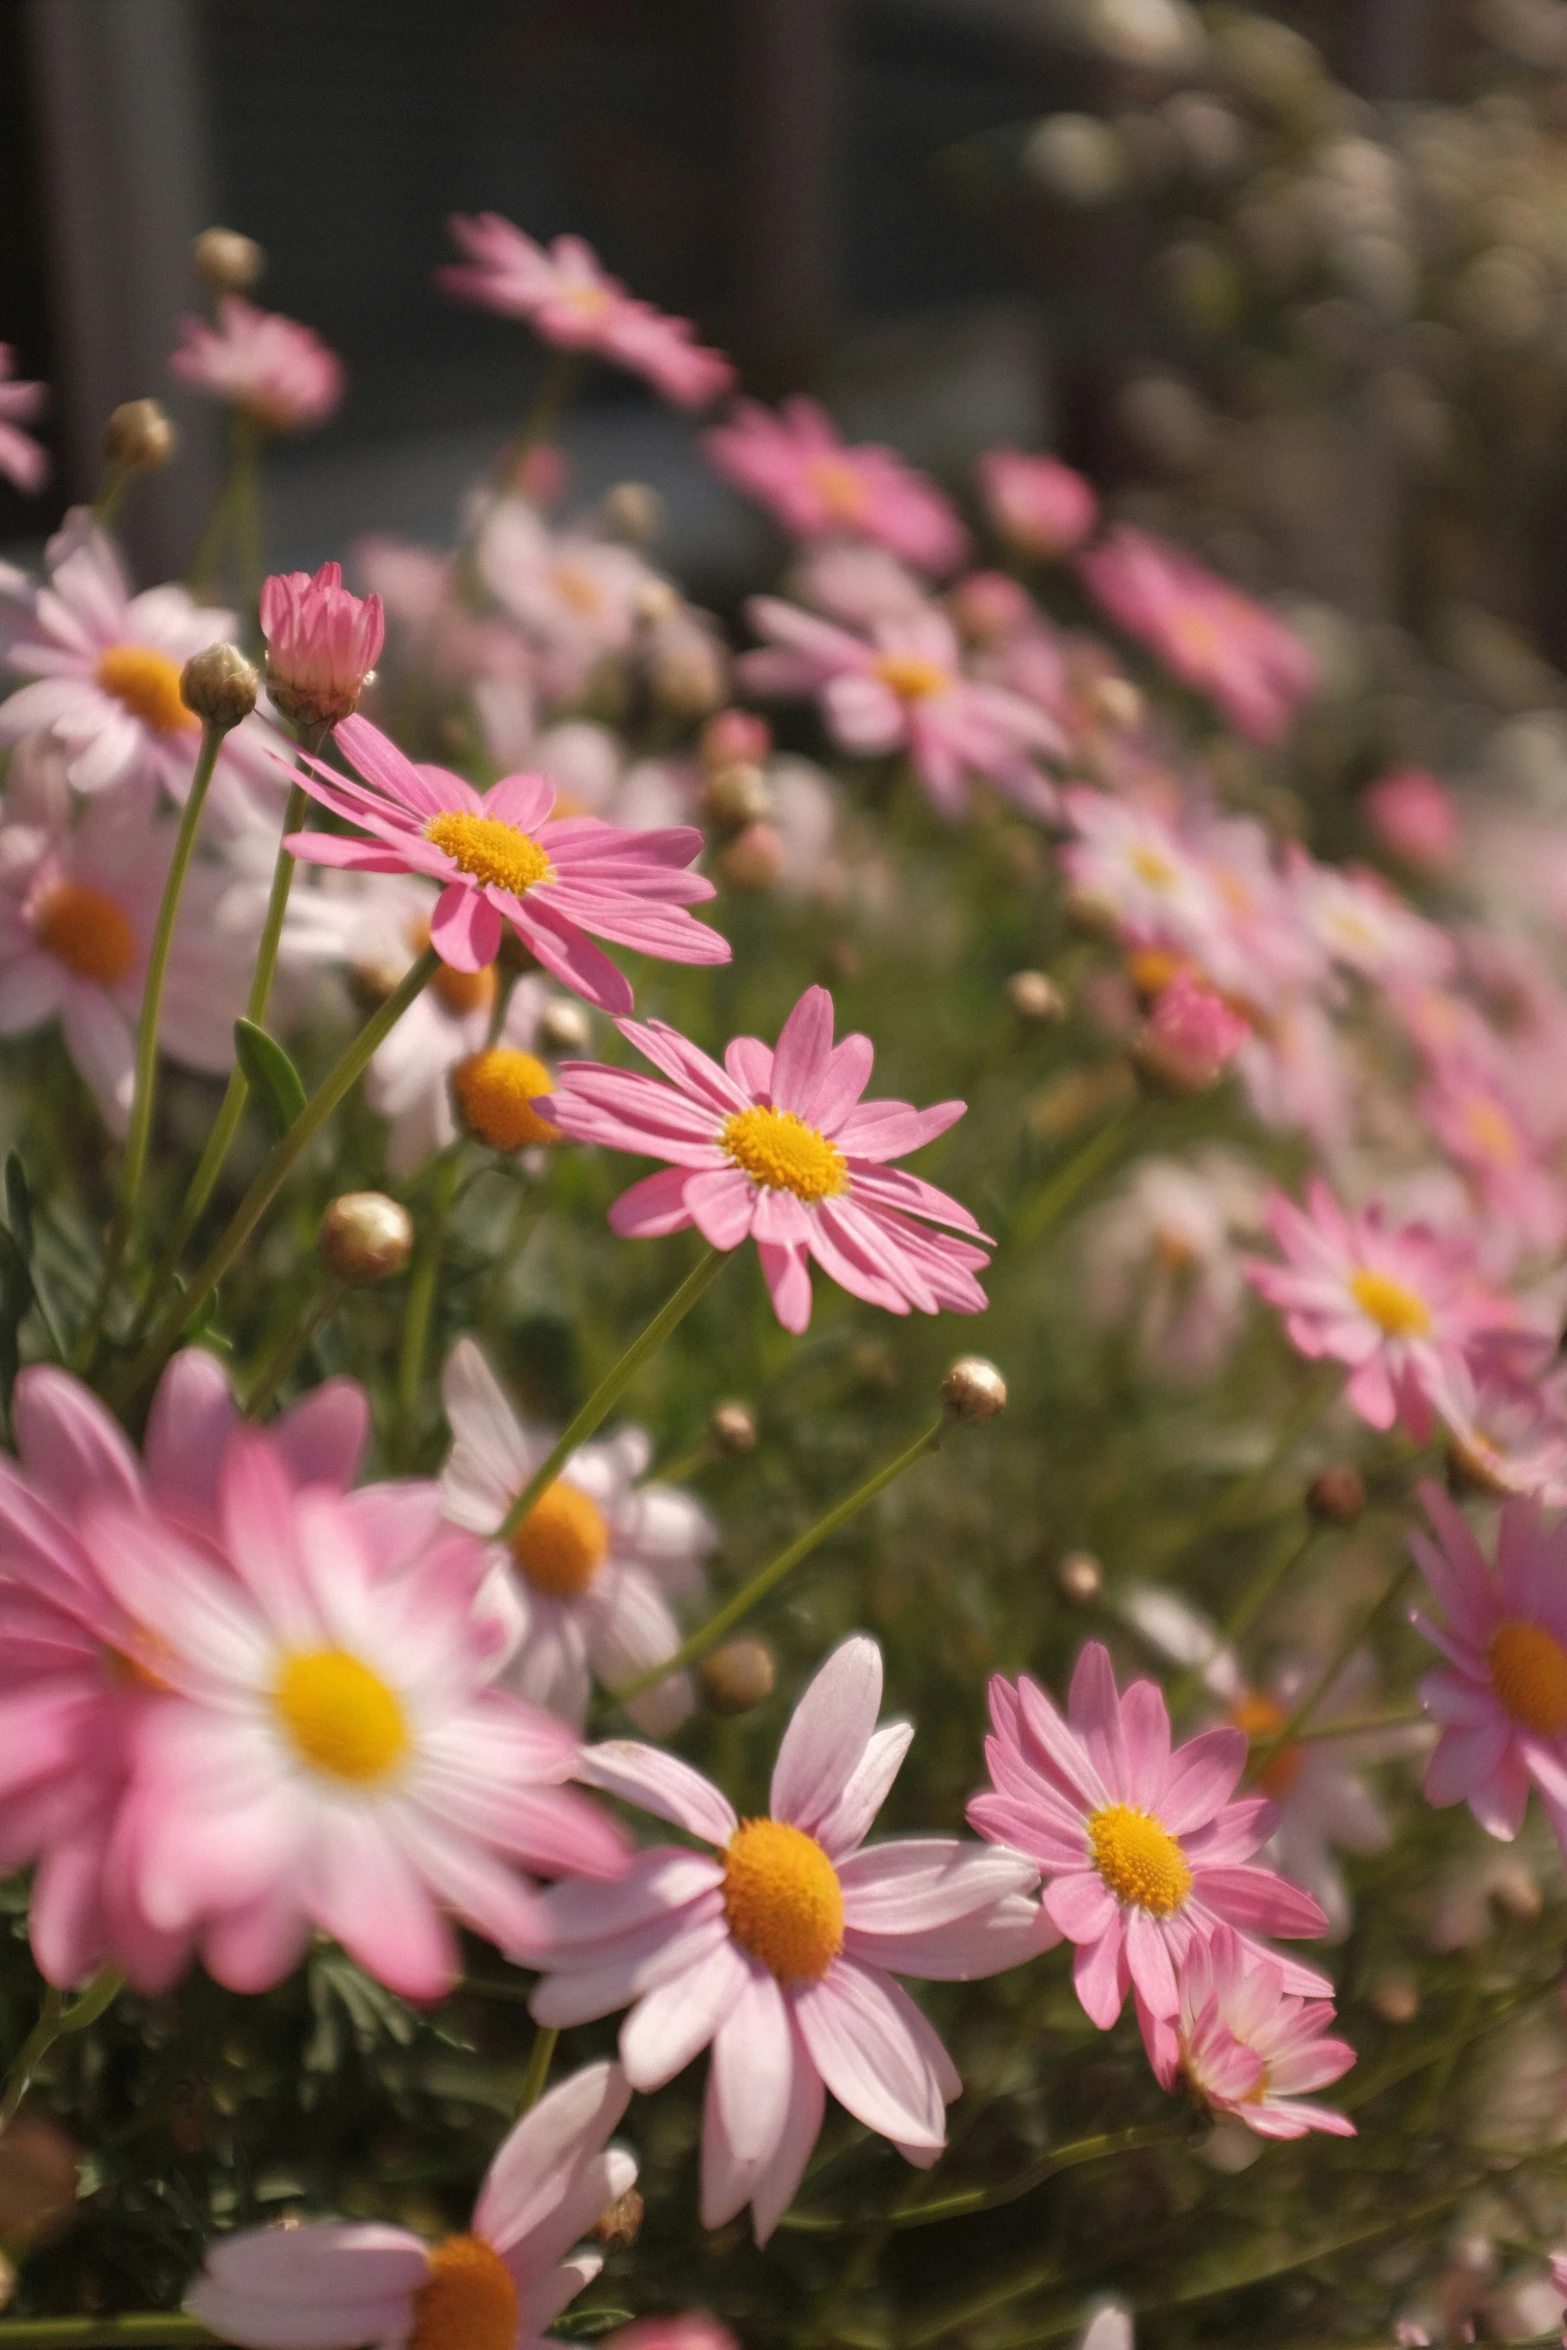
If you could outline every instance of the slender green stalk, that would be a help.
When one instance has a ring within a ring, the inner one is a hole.
[[[536,2028],[519,2103],[519,2115],[530,2112],[543,2096],[559,2035],[556,2029],[540,2026]]]
[[[232,508],[236,554],[250,626],[254,629],[265,573],[260,501],[259,444],[257,430],[242,414],[234,419]]]
[[[91,505],[93,521],[105,529],[112,519],[122,499],[130,478],[128,469],[111,461],[106,465]]]
[[[1257,1742],[1253,1748],[1248,1775],[1254,1778],[1277,1751],[1293,1741],[1336,1681],[1357,1649],[1375,1631],[1398,1600],[1415,1568],[1412,1560],[1403,1563],[1375,1602],[1356,1619],[1326,1667],[1279,1730],[1270,1737]]]
[[[1374,1711],[1352,1716],[1337,1717],[1325,1723],[1306,1725],[1295,1732],[1295,1743],[1322,1742],[1421,1726],[1429,1723],[1431,1718],[1420,1706]]]
[[[253,1420],[259,1418],[347,1294],[347,1284],[329,1274],[303,1318],[291,1328],[258,1377],[244,1405],[244,1417]]]
[[[1114,1112],[1066,1161],[1023,1201],[1013,1216],[1004,1236],[1007,1246],[1027,1245],[1038,1241],[1064,1215],[1076,1199],[1115,1154],[1122,1141],[1137,1104],[1129,1104]]]
[[[817,1547],[857,1514],[925,1454],[936,1448],[950,1423],[945,1414],[754,1575],[749,1581],[670,1657],[612,1693],[623,1704],[694,1661],[698,1660]]]
[[[7,2320],[0,2323],[0,2343],[7,2350],[114,2350],[114,2346],[188,2345],[213,2343],[217,2338],[195,2320],[179,2312],[139,2312],[116,2317],[90,2316]]]
[[[938,2196],[903,2200],[885,2217],[884,2226],[898,2230],[922,2226],[1003,2206],[1026,2195],[1061,2171],[1157,2144],[1177,2142],[1188,2135],[1190,2124],[1184,2116],[1098,2133],[1051,2150],[998,2186],[973,2188]],[[812,2233],[843,2232],[872,2223],[868,2218],[793,2212],[781,2223],[787,2230]]]
[[[1257,1569],[1221,1628],[1214,1653],[1233,1646],[1308,1552],[1320,1529],[1308,1520],[1303,1529],[1294,1513],[1265,1551]],[[1202,1683],[1208,1659],[1183,1671],[1168,1691],[1168,1704],[1172,1715],[1178,1714],[1191,1700]]]
[[[663,1307],[595,1389],[567,1427],[561,1438],[515,1499],[494,1537],[507,1542],[575,1450],[592,1437],[629,1383],[701,1297],[727,1259],[725,1253],[710,1247]]]
[[[0,2133],[14,2118],[42,2061],[59,2038],[84,2030],[107,2010],[122,1986],[122,1978],[114,1969],[105,1967],[74,2001],[67,2003],[57,1987],[48,1988],[38,2020],[9,2069],[0,2099]]]
[[[400,1453],[405,1461],[411,1460],[417,1431],[417,1412],[434,1303],[439,1279],[446,1225],[461,1173],[459,1150],[455,1144],[445,1153],[436,1173],[430,1208],[419,1234],[404,1314],[397,1379],[396,1418]]]
[[[300,1156],[352,1088],[377,1049],[440,966],[436,950],[428,947],[359,1033],[268,1156],[224,1230],[182,1294],[172,1304],[148,1336],[120,1386],[120,1401],[128,1400],[155,1376],[190,1320],[196,1315],[238,1258]]]

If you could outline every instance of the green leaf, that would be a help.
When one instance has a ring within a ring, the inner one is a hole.
[[[29,1183],[20,1153],[13,1147],[5,1157],[4,1180],[7,1217],[11,1231],[24,1257],[29,1260],[33,1257],[35,1248],[34,1227]]]
[[[233,1023],[237,1060],[249,1086],[267,1108],[280,1132],[286,1132],[305,1107],[307,1096],[301,1079],[285,1049],[261,1027],[242,1017]]]

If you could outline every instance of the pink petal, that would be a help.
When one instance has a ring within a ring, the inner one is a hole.
[[[684,1166],[662,1169],[632,1185],[615,1200],[608,1213],[609,1228],[624,1237],[661,1237],[690,1227],[693,1219],[685,1203],[686,1186],[692,1179]]]
[[[826,2099],[821,2079],[792,2015],[793,2061],[788,2108],[774,2155],[757,2176],[751,2194],[755,2235],[759,2247],[765,2246],[779,2219],[792,2202],[820,2133]]]
[[[430,919],[430,942],[443,962],[455,970],[473,974],[495,962],[503,934],[502,916],[482,893],[466,883],[454,882],[444,888]]]
[[[797,1705],[781,1741],[773,1772],[769,1799],[771,1815],[814,1834],[841,1797],[866,1752],[880,1705],[883,1683],[882,1658],[877,1643],[863,1636],[853,1636],[838,1647],[815,1675]]]
[[[1086,1870],[1060,1877],[1047,1886],[1043,1899],[1047,1912],[1064,1935],[1078,1943],[1097,1943],[1110,1929],[1117,1917],[1119,1905],[1096,1871]]]
[[[793,2043],[789,2017],[778,1982],[765,1967],[754,1961],[746,1967],[744,1983],[731,1997],[713,2043],[712,2084],[727,2143],[738,2163],[750,2169],[767,2162],[775,2152],[787,2115],[793,2071]]]
[[[734,1248],[750,1234],[754,1220],[757,1195],[749,1179],[740,1169],[728,1168],[683,1175],[683,1198],[688,1215],[711,1246],[725,1250]]]
[[[717,1847],[725,1847],[736,1832],[739,1820],[725,1797],[699,1772],[675,1756],[633,1740],[602,1742],[584,1749],[576,1775],[584,1783],[662,1818]]]
[[[826,1075],[832,1047],[834,1011],[831,995],[821,986],[812,986],[803,993],[788,1016],[775,1049],[772,1072],[773,1101],[779,1109],[792,1112],[814,1125],[816,1093]]]
[[[705,2048],[746,1995],[756,1972],[727,1934],[706,1955],[646,1993],[628,2015],[621,2030],[621,2058],[632,2086],[645,2093],[662,2086]]]
[[[778,1320],[784,1328],[798,1335],[809,1326],[812,1300],[810,1278],[804,1249],[760,1244],[759,1257]]]
[[[933,2029],[896,1984],[840,1957],[827,1976],[794,1991],[793,2007],[804,2041],[826,2086],[860,2122],[901,2144],[938,2147],[945,2141],[944,2096],[957,2094],[961,2086]]]
[[[815,1834],[835,1863],[856,1851],[884,1803],[914,1736],[913,1724],[896,1721],[876,1730],[839,1796],[818,1821]]]
[[[552,2089],[510,2132],[491,2161],[473,2213],[473,2231],[503,2255],[536,2231],[547,2230],[567,2191],[582,2170],[584,2158],[598,2153],[624,2114],[630,2095],[629,2084],[619,2066],[602,2062],[586,2066]],[[565,2251],[578,2231],[572,2231],[558,2248]]]

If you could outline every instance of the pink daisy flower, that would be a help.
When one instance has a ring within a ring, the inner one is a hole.
[[[1001,447],[985,452],[977,461],[980,484],[990,522],[1004,542],[1026,555],[1047,561],[1069,553],[1090,535],[1098,518],[1098,496],[1085,477],[1055,458]]]
[[[45,409],[47,394],[43,383],[13,379],[14,353],[9,345],[0,344],[0,472],[26,495],[37,493],[50,472],[50,458],[42,446],[19,427],[36,419]]]
[[[1558,1840],[1567,1849],[1567,1523],[1547,1526],[1533,1500],[1509,1499],[1500,1513],[1494,1569],[1452,1500],[1428,1482],[1420,1490],[1437,1539],[1415,1532],[1410,1543],[1444,1621],[1417,1612],[1411,1620],[1448,1661],[1420,1683],[1421,1701],[1442,1729],[1423,1784],[1428,1802],[1442,1807],[1465,1800],[1481,1826],[1499,1840],[1513,1840],[1522,1824],[1531,1780],[1539,1788]]]
[[[1439,1056],[1417,1106],[1433,1135],[1470,1179],[1481,1212],[1493,1228],[1487,1244],[1494,1255],[1510,1259],[1535,1252],[1555,1252],[1567,1234],[1567,1194],[1556,1174],[1543,1162],[1542,1138],[1532,1132],[1523,1091],[1507,1084],[1502,1055],[1485,1055],[1495,1066],[1478,1065],[1463,1052]]]
[[[702,848],[702,835],[692,826],[630,832],[589,816],[551,820],[557,790],[543,775],[511,775],[483,794],[443,768],[413,765],[379,729],[356,715],[337,726],[334,742],[364,780],[348,779],[316,760],[299,777],[313,797],[363,831],[353,838],[313,831],[288,837],[287,846],[304,861],[364,871],[422,873],[444,885],[430,921],[431,941],[443,961],[457,971],[477,972],[495,960],[508,922],[532,956],[562,983],[604,1010],[622,1014],[633,1005],[631,986],[587,932],[665,959],[691,963],[728,962],[730,944],[683,910],[716,894],[710,882],[685,870]]]
[[[981,777],[1036,817],[1052,814],[1057,797],[1036,763],[1038,756],[1062,756],[1068,746],[1059,726],[1039,707],[1004,687],[976,681],[964,673],[958,638],[947,616],[932,606],[917,615],[878,622],[867,639],[776,598],[756,597],[747,604],[748,617],[769,648],[741,656],[737,673],[758,693],[818,695],[829,731],[844,750],[865,758],[904,749],[942,814],[955,819],[968,809],[970,777]]]
[[[1279,2139],[1301,2138],[1313,2129],[1340,2136],[1357,2134],[1346,2116],[1310,2101],[1304,2094],[1334,2083],[1355,2063],[1355,2051],[1348,2043],[1325,2036],[1335,2013],[1329,2001],[1307,2001],[1288,1992],[1278,1963],[1248,1947],[1229,1927],[1220,1925],[1207,1939],[1194,1941],[1180,1970],[1178,2015],[1169,2019],[1140,2010],[1145,2045],[1156,2076],[1167,2091],[1183,2086],[1212,2112],[1235,2118],[1260,2136]]]
[[[1526,1496],[1553,1510],[1567,1507],[1567,1366],[1533,1377],[1524,1369],[1483,1362],[1469,1367],[1466,1378],[1459,1383],[1447,1426],[1452,1452],[1459,1469],[1479,1488],[1499,1497]]]
[[[260,621],[266,645],[266,681],[274,702],[291,722],[309,727],[330,726],[351,715],[382,651],[385,615],[379,594],[362,600],[343,587],[340,565],[329,561],[313,576],[301,573],[268,576],[260,597]]]
[[[1326,957],[1380,986],[1431,987],[1453,976],[1458,954],[1448,934],[1416,913],[1385,880],[1364,868],[1324,866],[1296,846],[1289,856],[1287,872],[1303,927]]]
[[[344,387],[343,363],[313,330],[283,315],[264,311],[231,293],[218,300],[216,328],[191,315],[177,321],[182,340],[169,359],[170,373],[186,387],[227,403],[254,424],[269,432],[301,432],[324,424],[341,403]]]
[[[1331,1358],[1351,1367],[1347,1399],[1373,1428],[1388,1429],[1399,1419],[1418,1441],[1430,1433],[1434,1409],[1445,1417],[1454,1409],[1466,1363],[1477,1352],[1487,1352],[1507,1331],[1524,1336],[1516,1309],[1481,1284],[1469,1248],[1420,1224],[1388,1225],[1378,1204],[1348,1214],[1320,1178],[1312,1179],[1305,1211],[1276,1191],[1267,1205],[1266,1220],[1286,1262],[1251,1261],[1245,1271],[1259,1293],[1283,1313],[1290,1342],[1309,1359]]]
[[[751,2203],[758,2243],[766,2241],[793,2197],[823,2121],[824,2090],[921,2166],[933,2161],[945,2141],[944,2106],[962,2085],[940,2041],[892,1973],[942,1980],[972,1980],[1020,1963],[1053,1940],[1030,1894],[1038,1872],[1020,1855],[939,1837],[862,1846],[914,1734],[906,1722],[876,1726],[882,1691],[882,1656],[871,1639],[847,1639],[819,1670],[794,1712],[775,1761],[768,1817],[741,1821],[720,1791],[676,1756],[626,1740],[587,1749],[579,1773],[588,1783],[652,1812],[716,1850],[716,1856],[665,1845],[639,1855],[619,1885],[603,1891],[563,1885],[542,1896],[550,1927],[532,2012],[541,2023],[562,2027],[631,2006],[620,2033],[620,2058],[635,2089],[658,2088],[712,2043],[703,2134],[701,2220],[713,2228]]]
[[[735,369],[720,352],[697,344],[691,322],[664,314],[628,294],[620,282],[603,270],[589,244],[575,236],[560,236],[546,250],[501,215],[486,213],[449,218],[450,233],[467,260],[438,269],[437,280],[451,293],[506,316],[528,322],[543,339],[560,347],[594,353],[641,375],[674,404],[694,411],[706,406],[735,383]]]
[[[823,407],[811,399],[795,396],[774,413],[755,401],[740,400],[726,423],[707,433],[705,447],[715,467],[727,480],[768,508],[792,535],[807,541],[840,535],[873,541],[921,570],[938,575],[952,571],[966,556],[968,537],[947,499],[887,447],[846,445]]]
[[[1269,613],[1176,546],[1128,525],[1117,525],[1101,543],[1080,557],[1080,570],[1092,594],[1117,625],[1150,648],[1179,679],[1214,699],[1239,729],[1260,744],[1272,743],[1286,731],[1299,707],[1314,694],[1318,681],[1315,662],[1304,642]]]
[[[1454,870],[1463,848],[1463,830],[1459,808],[1452,795],[1436,776],[1419,768],[1402,768],[1381,776],[1365,789],[1360,805],[1375,836],[1384,848],[1419,873],[1441,876]]]
[[[469,2231],[432,2246],[403,2227],[382,2223],[321,2223],[243,2231],[216,2241],[185,2304],[189,2314],[222,2340],[252,2350],[378,2350],[538,2350],[551,2323],[602,2268],[600,2252],[571,2249],[634,2183],[638,2166],[629,2152],[606,2145],[630,2098],[620,2068],[599,2062],[558,2084],[514,2126],[497,2151],[481,2187]]]
[[[712,1247],[728,1250],[754,1236],[778,1318],[792,1332],[806,1328],[811,1310],[810,1258],[850,1294],[893,1312],[983,1311],[987,1302],[973,1274],[987,1263],[978,1226],[964,1207],[923,1180],[886,1164],[944,1133],[964,1111],[957,1101],[920,1111],[896,1101],[860,1101],[874,1061],[870,1040],[854,1034],[833,1046],[833,998],[820,986],[807,989],[790,1013],[774,1050],[752,1037],[731,1040],[721,1068],[666,1024],[620,1022],[622,1032],[672,1084],[596,1063],[564,1062],[547,1113],[568,1137],[668,1160],[671,1168],[635,1183],[610,1209],[610,1226],[625,1237],[655,1237],[695,1225]],[[915,1218],[956,1229],[964,1238],[923,1231]]]
[[[1155,1683],[1140,1680],[1119,1696],[1107,1650],[1097,1641],[1084,1647],[1073,1675],[1065,1719],[1036,1682],[992,1680],[990,1694],[994,1733],[985,1747],[993,1786],[970,1801],[967,1817],[981,1834],[1031,1855],[1046,1878],[1044,1908],[1077,1949],[1073,1980],[1086,2013],[1103,2030],[1115,2022],[1130,1985],[1153,2016],[1170,2017],[1179,2011],[1177,1977],[1192,1945],[1223,1923],[1265,1934],[1306,1937],[1323,1933],[1327,1921],[1315,1900],[1266,1869],[1245,1864],[1274,1828],[1275,1806],[1264,1797],[1229,1800],[1246,1764],[1247,1739],[1232,1727],[1203,1732],[1172,1753],[1166,1701]],[[1272,1957],[1288,1990],[1316,1997],[1332,1987],[1295,1961]]]

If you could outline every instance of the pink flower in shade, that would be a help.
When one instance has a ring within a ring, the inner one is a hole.
[[[976,681],[964,674],[957,637],[947,616],[932,607],[914,617],[879,622],[868,639],[775,598],[757,597],[748,603],[748,618],[769,647],[743,656],[737,668],[744,682],[759,693],[818,694],[829,730],[841,747],[862,758],[905,749],[940,812],[953,819],[966,812],[973,775],[991,783],[1032,815],[1052,813],[1057,797],[1035,762],[1039,755],[1063,756],[1067,739],[1043,710],[1005,688]]]
[[[1179,970],[1159,993],[1144,1034],[1141,1051],[1145,1062],[1183,1091],[1197,1091],[1213,1083],[1254,1031],[1223,998],[1187,971]]]
[[[1439,1807],[1466,1801],[1480,1825],[1495,1838],[1512,1841],[1522,1824],[1531,1780],[1540,1791],[1558,1841],[1567,1849],[1567,1523],[1546,1524],[1532,1500],[1508,1499],[1501,1509],[1493,1571],[1463,1516],[1446,1495],[1428,1481],[1420,1491],[1437,1540],[1416,1532],[1410,1543],[1444,1621],[1417,1612],[1411,1619],[1447,1662],[1420,1682],[1420,1699],[1442,1731],[1425,1773],[1425,1798]]]
[[[728,2327],[705,2311],[693,2310],[673,2315],[641,2319],[607,2336],[603,2350],[743,2350],[741,2345]]]
[[[466,261],[440,268],[436,277],[448,292],[509,317],[526,321],[546,342],[606,358],[642,376],[675,405],[695,411],[706,406],[735,383],[735,369],[721,353],[696,343],[692,325],[630,296],[619,281],[603,270],[590,246],[575,236],[560,236],[546,250],[499,214],[486,213],[475,216],[452,215],[447,225]]]
[[[190,315],[177,322],[182,340],[168,361],[171,374],[186,387],[227,403],[260,428],[272,432],[302,432],[322,425],[340,405],[344,388],[343,363],[311,329],[283,315],[263,311],[236,295],[225,295],[217,305],[218,327]]]
[[[1486,1289],[1475,1270],[1471,1249],[1420,1224],[1388,1225],[1379,1205],[1347,1213],[1319,1177],[1311,1182],[1305,1211],[1276,1191],[1267,1206],[1266,1220],[1286,1262],[1254,1260],[1245,1269],[1256,1290],[1283,1313],[1290,1342],[1311,1360],[1327,1357],[1349,1365],[1348,1401],[1373,1428],[1388,1429],[1398,1420],[1420,1441],[1430,1432],[1434,1410],[1446,1418],[1456,1407],[1468,1361],[1482,1357],[1509,1334],[1524,1339],[1522,1319],[1510,1302]]]
[[[992,526],[1006,543],[1022,553],[1045,561],[1071,552],[1091,534],[1098,517],[1098,497],[1083,475],[1049,455],[1026,454],[1011,448],[995,448],[977,460],[981,491]]]
[[[1447,1423],[1452,1454],[1459,1471],[1481,1490],[1500,1497],[1526,1496],[1553,1510],[1567,1507],[1567,1366],[1540,1376],[1501,1364],[1479,1363],[1466,1367],[1466,1377],[1458,1382]]]
[[[1406,864],[1425,874],[1442,875],[1452,870],[1459,857],[1463,841],[1458,810],[1451,795],[1437,777],[1421,769],[1405,768],[1381,776],[1366,789],[1360,805],[1379,842]]]
[[[12,379],[14,357],[11,347],[0,343],[0,472],[25,494],[37,493],[50,472],[50,459],[43,447],[19,427],[39,417],[46,404],[46,389],[42,383]]]
[[[804,992],[785,1023],[775,1051],[749,1036],[729,1043],[722,1068],[664,1023],[621,1023],[622,1033],[672,1082],[667,1086],[633,1072],[587,1062],[563,1062],[547,1114],[567,1137],[669,1160],[670,1168],[634,1184],[610,1209],[611,1228],[628,1237],[655,1237],[695,1225],[712,1247],[728,1250],[754,1236],[779,1320],[796,1333],[810,1322],[810,1258],[850,1294],[893,1312],[984,1311],[986,1300],[973,1275],[987,1262],[975,1220],[959,1203],[916,1176],[887,1165],[940,1135],[962,1115],[964,1104],[950,1101],[921,1112],[899,1101],[861,1101],[874,1061],[870,1040],[854,1034],[833,1046],[833,998],[819,985]],[[924,1231],[915,1218],[952,1228],[971,1239]]]
[[[374,726],[358,716],[344,720],[334,733],[337,747],[364,780],[354,781],[314,760],[299,775],[306,789],[333,812],[364,829],[356,838],[313,831],[290,836],[286,845],[304,861],[367,871],[422,873],[444,885],[430,921],[431,942],[444,963],[469,973],[493,963],[508,922],[534,958],[566,986],[604,1010],[622,1014],[633,1005],[631,986],[587,932],[665,959],[699,964],[729,961],[729,943],[683,910],[714,895],[713,884],[685,870],[702,847],[702,834],[691,826],[631,832],[588,816],[551,820],[556,787],[540,775],[511,775],[483,794],[438,766],[415,766]]]
[[[317,2223],[239,2232],[217,2240],[186,2303],[187,2312],[222,2340],[252,2350],[521,2350],[538,2350],[546,2329],[603,2266],[600,2252],[570,2250],[635,2182],[638,2166],[629,2152],[606,2145],[630,2098],[621,2069],[599,2062],[558,2084],[516,2124],[497,2150],[481,2187],[469,2231],[434,2246],[400,2226],[381,2223]]]
[[[1557,1250],[1567,1233],[1567,1192],[1543,1159],[1542,1138],[1532,1132],[1522,1090],[1507,1084],[1504,1056],[1486,1054],[1487,1067],[1460,1053],[1439,1056],[1417,1105],[1432,1134],[1469,1178],[1483,1214],[1498,1231],[1490,1241],[1505,1235],[1508,1257]]]
[[[1092,594],[1118,627],[1148,646],[1180,680],[1211,697],[1248,738],[1267,745],[1281,737],[1318,685],[1316,666],[1306,644],[1267,610],[1226,583],[1178,547],[1127,525],[1118,525],[1100,544],[1079,558],[1081,572]]]
[[[1145,2045],[1156,2076],[1167,2091],[1183,2086],[1213,2112],[1231,2116],[1262,2137],[1296,2139],[1315,2129],[1341,2137],[1357,2134],[1345,2115],[1309,2101],[1305,2094],[1336,2082],[1355,2063],[1355,2051],[1346,2042],[1324,2036],[1335,2012],[1328,2001],[1305,2000],[1288,1992],[1278,1963],[1248,1947],[1229,1927],[1221,1925],[1207,1938],[1193,1941],[1179,1972],[1179,2013],[1172,2019],[1140,2010]]]
[[[914,1733],[907,1722],[876,1726],[883,1686],[880,1649],[860,1635],[844,1642],[819,1670],[794,1712],[775,1761],[768,1818],[741,1821],[720,1791],[679,1758],[628,1740],[587,1748],[578,1776],[673,1823],[717,1854],[664,1845],[641,1853],[615,1888],[560,1886],[543,1895],[550,1937],[536,1961],[547,1973],[531,2004],[540,2023],[562,2027],[631,2006],[620,2033],[620,2058],[635,2089],[656,2089],[713,2043],[703,2134],[701,2217],[717,2227],[750,2202],[758,2241],[765,2242],[793,2197],[822,2123],[825,2087],[866,2127],[891,2138],[914,2163],[929,2165],[945,2143],[944,2106],[962,2087],[942,2044],[892,1974],[969,1981],[1018,1964],[1054,1939],[1030,1896],[1038,1872],[1019,1854],[937,1837],[862,1847]]]
[[[942,576],[964,560],[968,537],[947,499],[886,446],[845,444],[824,408],[806,397],[794,397],[774,413],[755,401],[740,400],[727,422],[706,434],[706,450],[719,473],[770,510],[793,536],[807,540],[839,536],[871,540],[923,571]]]
[[[287,719],[306,728],[330,727],[352,714],[384,643],[384,614],[379,594],[363,600],[343,587],[340,565],[330,561],[313,577],[303,573],[269,576],[263,585],[260,602],[261,627],[266,644],[266,682],[272,698]]]
[[[1073,1980],[1086,2013],[1103,2030],[1116,2021],[1129,1985],[1152,2016],[1171,2017],[1179,2012],[1178,1975],[1192,1945],[1223,1921],[1239,1929],[1292,1937],[1322,1934],[1328,1921],[1314,1899],[1265,1868],[1245,1864],[1273,1830],[1276,1807],[1264,1797],[1229,1800],[1246,1764],[1248,1740],[1237,1728],[1203,1731],[1172,1753],[1165,1697],[1153,1682],[1139,1681],[1119,1696],[1107,1649],[1093,1641],[1078,1656],[1064,1719],[1043,1690],[1025,1675],[1014,1685],[995,1677],[989,1690],[994,1733],[985,1746],[993,1787],[971,1800],[967,1816],[979,1833],[1030,1855],[1046,1877],[1044,1908],[1077,1949]],[[1289,1991],[1317,1997],[1332,1988],[1316,1973],[1247,1941],[1247,1949],[1272,1959]]]

